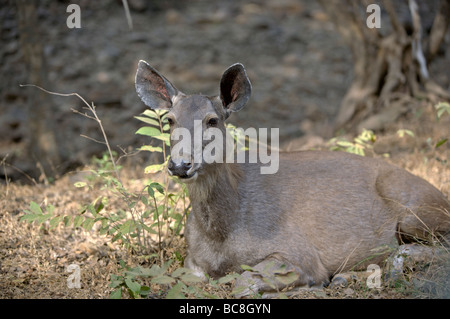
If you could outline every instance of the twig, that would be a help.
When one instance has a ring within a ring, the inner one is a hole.
[[[105,142],[98,140],[95,139],[86,135],[82,134],[80,134],[80,136],[93,141],[100,144],[106,144]]]
[[[65,97],[74,96],[78,97],[87,107],[91,112],[93,116],[89,116],[73,109],[74,112],[87,117],[97,122],[99,126],[103,136],[105,142],[101,142],[91,138],[84,136],[85,137],[106,145],[112,163],[114,168],[114,172],[119,183],[122,187],[123,184],[121,179],[119,173],[107,136],[101,121],[98,117],[96,112],[94,103],[90,104],[82,97],[77,93],[70,93],[66,94],[49,91],[39,86],[32,84],[27,84],[23,85],[20,85],[20,87],[35,87],[49,94]],[[124,191],[119,190],[122,195],[123,195],[128,207],[132,207],[132,203],[128,193]],[[136,223],[136,219],[132,211],[131,215],[134,223]],[[138,231],[138,241],[140,244],[140,235]],[[129,238],[129,234],[125,234]]]
[[[5,201],[8,196],[9,192],[9,181],[8,176],[6,170],[5,164],[6,159],[9,155],[9,153],[5,155],[5,156],[2,160],[0,164],[3,166],[4,173],[5,177],[6,185],[6,192]]]
[[[102,133],[105,143],[104,143],[107,147],[114,169],[116,176],[118,181],[122,184],[116,165],[108,140],[107,136],[100,119],[99,119],[95,110],[95,104],[90,105],[86,100],[77,93],[70,93],[66,94],[49,91],[39,86],[32,84],[26,84],[24,85],[20,84],[20,87],[35,87],[49,94],[65,97],[74,96],[78,97],[88,108],[92,113],[94,117],[89,116],[85,114],[78,112],[79,114],[84,115],[94,120],[98,123]],[[128,200],[128,195],[127,198]]]
[[[122,1],[124,8],[128,24],[128,25],[131,31],[133,29],[133,25],[131,16],[127,0],[122,0]]]
[[[72,108],[70,109],[75,113],[83,116],[93,120],[97,120],[95,118],[85,113],[81,113],[81,112]]]
[[[5,177],[7,178],[5,166],[9,167],[24,175],[24,176],[32,182],[37,186],[38,186],[38,184],[34,178],[33,178],[22,170],[6,162],[6,158],[10,155],[8,153],[2,160],[0,163],[0,165],[4,166],[5,173]]]

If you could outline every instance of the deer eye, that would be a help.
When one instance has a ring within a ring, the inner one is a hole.
[[[210,118],[207,122],[207,126],[210,127],[216,127],[218,123],[218,119],[216,118]]]
[[[174,120],[173,119],[169,117],[170,118],[167,118],[168,123],[171,127],[174,123]]]

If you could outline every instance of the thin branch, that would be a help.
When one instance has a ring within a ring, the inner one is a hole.
[[[93,117],[85,113],[83,113],[75,109],[71,108],[71,110],[75,113],[83,116],[96,121],[97,120]]]
[[[105,142],[98,140],[95,139],[86,135],[82,134],[80,134],[80,136],[93,141],[100,144],[106,144]]]
[[[124,8],[128,24],[130,30],[134,29],[133,28],[133,24],[127,0],[122,0],[122,1]]]
[[[28,179],[32,182],[37,186],[38,186],[38,184],[35,179],[22,170],[6,162],[6,158],[10,155],[8,153],[2,160],[0,163],[0,165],[4,167],[5,173],[5,177],[7,178],[5,167],[9,167],[18,172],[22,174]]]
[[[39,86],[32,84],[23,84],[25,85],[20,84],[20,87],[35,87],[49,94],[65,97],[74,96],[78,97],[88,108],[90,110],[94,117],[91,117],[85,114],[88,117],[94,120],[98,123],[102,133],[105,143],[104,143],[107,147],[112,164],[113,164],[115,173],[118,181],[123,185],[112,152],[107,136],[100,119],[99,119],[95,110],[95,104],[90,105],[86,100],[77,93],[70,93],[66,94],[49,91]],[[128,201],[128,196],[125,194]],[[82,113],[78,112],[79,113],[83,115]]]

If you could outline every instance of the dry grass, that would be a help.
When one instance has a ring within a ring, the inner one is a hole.
[[[111,274],[119,274],[119,260],[123,260],[130,265],[142,265],[146,267],[155,262],[158,258],[145,259],[132,254],[117,243],[112,244],[108,238],[100,235],[94,230],[87,232],[81,229],[66,228],[61,225],[52,230],[45,226],[41,227],[18,221],[32,200],[42,205],[53,204],[58,212],[76,214],[82,205],[90,202],[100,195],[110,198],[110,209],[126,208],[126,204],[120,197],[108,190],[102,190],[100,186],[91,191],[74,187],[73,183],[80,179],[80,172],[67,175],[50,185],[22,185],[11,183],[0,186],[0,298],[108,298],[112,290],[109,286]],[[398,122],[377,135],[378,139],[375,150],[392,154],[388,160],[427,180],[448,196],[450,192],[450,166],[447,161],[450,157],[450,141],[436,150],[431,146],[441,139],[450,137],[450,116],[445,116],[437,123],[432,105],[424,105],[421,116],[411,116]],[[408,275],[411,283],[415,280],[416,288],[407,285],[378,289],[367,289],[364,280],[354,280],[348,287],[309,291],[303,290],[294,294],[289,298],[423,298],[448,296],[449,276],[449,260],[443,263],[436,263],[420,272],[411,270]],[[134,191],[142,189],[143,181],[140,177],[144,168],[124,167],[121,176],[125,186]],[[66,284],[69,274],[66,270],[70,264],[79,264],[81,272],[81,289],[69,289]],[[165,251],[164,258],[177,260],[175,256],[185,256],[185,246],[183,238],[176,238]],[[221,298],[230,298],[231,284],[214,287],[206,284],[197,284],[200,289]],[[169,286],[151,285],[152,292],[149,297],[164,297]],[[414,138],[407,136],[401,139],[395,134],[399,128],[410,129],[416,134]],[[176,260],[171,266],[169,272],[182,264]],[[429,282],[444,282],[444,286],[431,284]]]

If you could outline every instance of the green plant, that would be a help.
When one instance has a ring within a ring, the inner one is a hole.
[[[187,297],[216,299],[220,297],[216,294],[222,289],[223,285],[230,283],[240,276],[238,273],[232,273],[215,280],[207,277],[209,287],[211,291],[206,291],[200,288],[197,284],[203,281],[201,277],[196,276],[190,268],[179,267],[172,271],[169,271],[171,265],[175,259],[170,259],[160,266],[155,264],[148,268],[138,266],[133,268],[126,265],[124,261],[120,261],[121,271],[119,275],[111,274],[110,288],[114,288],[109,297],[113,299],[121,299],[125,291],[132,298],[146,298],[151,297],[171,299],[183,299]],[[168,289],[161,290],[157,289],[153,286],[164,286]]]
[[[437,111],[437,120],[439,121],[444,114],[444,113],[448,113],[449,116],[450,114],[450,104],[446,102],[441,102],[437,104],[436,103],[435,107]],[[448,141],[448,137],[440,140],[434,146],[436,149],[443,145]]]
[[[40,224],[48,220],[52,228],[63,222],[65,226],[82,227],[87,231],[91,231],[96,223],[100,223],[99,234],[111,236],[112,243],[119,240],[125,247],[130,248],[139,254],[149,254],[156,248],[148,243],[156,243],[158,251],[162,251],[164,241],[171,243],[174,237],[180,233],[183,220],[188,209],[186,205],[186,190],[181,186],[179,191],[169,192],[167,174],[165,178],[165,183],[154,182],[151,178],[146,182],[146,186],[137,194],[130,193],[123,185],[119,176],[120,167],[115,162],[114,158],[105,154],[100,158],[94,158],[92,162],[96,168],[91,170],[91,176],[95,176],[97,180],[103,182],[103,190],[109,190],[119,195],[126,204],[126,210],[120,209],[114,212],[107,208],[108,204],[108,196],[100,196],[90,203],[83,205],[77,215],[58,214],[53,205],[47,206],[44,213],[37,203],[31,202],[29,210],[25,210],[25,214],[21,219],[30,222],[36,222]],[[161,113],[144,112],[148,117],[142,119],[151,124],[157,123],[160,130],[144,127],[138,130],[138,134],[144,134],[164,141],[164,145],[160,148],[145,146],[140,149],[156,152],[161,152],[166,156],[165,147],[169,145]],[[147,174],[163,171],[165,164],[156,164],[146,167]],[[93,179],[87,177],[88,181],[75,183],[75,187],[94,189],[95,185],[89,182]],[[184,205],[182,211],[177,207],[180,202]],[[109,155],[114,156],[112,150]]]
[[[190,207],[186,202],[187,189],[182,185],[169,189],[169,179],[167,173],[163,173],[163,181],[155,181],[152,175],[163,171],[167,162],[166,148],[171,144],[167,131],[169,127],[164,118],[164,113],[160,112],[146,111],[136,118],[151,126],[142,127],[135,133],[148,136],[158,141],[162,141],[162,145],[158,146],[144,145],[139,150],[162,153],[164,159],[163,163],[150,165],[145,168],[145,173],[150,175],[144,186],[139,192],[132,192],[124,186],[120,177],[121,166],[117,165],[117,154],[111,149],[104,129],[100,120],[97,115],[95,105],[88,104],[82,97],[75,93],[67,94],[60,94],[38,88],[48,93],[63,96],[76,96],[84,102],[91,114],[73,111],[97,122],[102,133],[107,150],[100,158],[93,158],[91,162],[91,175],[83,181],[76,182],[74,186],[80,189],[96,190],[98,183],[102,183],[103,194],[90,203],[82,205],[79,211],[74,214],[61,213],[51,204],[41,207],[37,202],[31,202],[29,209],[25,209],[21,220],[42,225],[48,222],[51,230],[61,224],[67,227],[81,227],[87,231],[97,231],[102,235],[108,236],[112,242],[118,241],[128,249],[140,255],[158,256],[164,269],[164,259],[165,249],[182,231],[185,219]],[[117,280],[123,279],[123,287],[127,287],[132,293],[132,297],[145,295],[145,287],[138,292],[133,271],[125,267],[126,275],[119,276],[115,275],[110,278],[115,285],[119,285]],[[110,205],[110,193],[114,194],[126,205]],[[157,270],[156,265],[148,270],[137,268],[142,274],[152,276]],[[171,278],[187,280],[187,270],[182,275],[181,270],[174,274]],[[176,289],[180,288],[182,283],[177,283]],[[154,282],[160,280],[153,278]],[[181,255],[176,258],[182,259]]]
[[[348,141],[344,138],[338,137],[332,138],[328,143],[330,146],[330,150],[335,151],[344,151],[362,156],[364,156],[367,149],[373,149],[373,144],[376,140],[376,136],[373,131],[364,129],[360,135],[354,138],[352,142]]]
[[[406,129],[400,129],[397,131],[397,135],[401,138],[402,138],[406,135],[405,134],[410,136],[411,137],[415,137],[414,133],[410,130]]]
[[[440,102],[436,104],[435,107],[437,111],[437,119],[439,120],[443,115],[446,111],[450,116],[450,103],[446,102]]]

